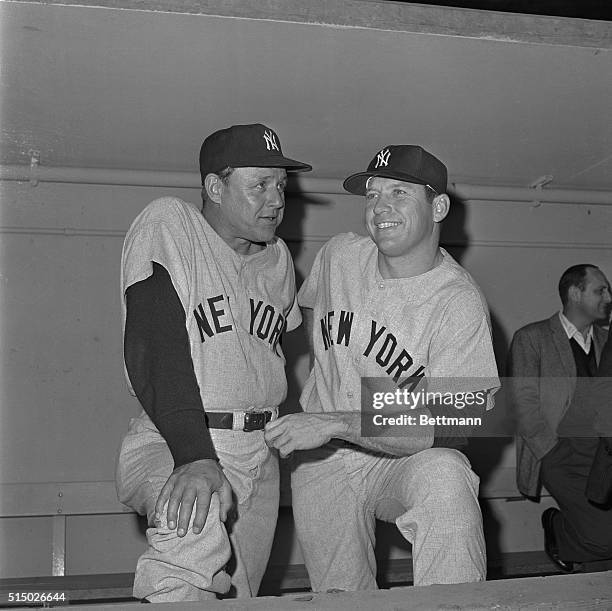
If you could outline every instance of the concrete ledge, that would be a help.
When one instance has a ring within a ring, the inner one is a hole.
[[[109,574],[75,575],[0,579],[0,601],[6,601],[9,592],[56,591],[65,592],[68,599],[76,603],[90,601],[131,602],[134,573],[114,573]],[[497,559],[488,559],[488,579],[493,580],[558,574],[559,570],[548,558],[543,551],[508,553]],[[267,570],[260,591],[263,596],[275,596],[308,591],[311,585],[304,564],[285,565],[270,565]],[[378,575],[379,586],[386,588],[412,585],[412,558],[390,560]],[[599,570],[611,568],[607,565],[599,568]]]
[[[398,588],[377,591],[325,594],[299,594],[281,597],[263,597],[247,600],[206,601],[205,608],[209,611],[229,611],[247,608],[251,611],[372,611],[395,611],[420,609],[466,611],[493,610],[498,611],[515,610],[528,611],[560,609],[590,609],[612,609],[612,572],[601,573],[527,578],[469,584]],[[134,609],[134,602],[120,604],[75,606],[71,605],[71,609],[88,611],[118,611],[122,609]],[[155,607],[160,611],[174,611],[178,609],[203,609],[203,603],[182,603],[178,604],[160,604]]]

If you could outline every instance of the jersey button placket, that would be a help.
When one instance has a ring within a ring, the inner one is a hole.
[[[371,283],[369,289],[364,296],[363,309],[375,320],[377,313],[377,301],[378,295],[380,291],[380,282],[375,281],[372,285]]]

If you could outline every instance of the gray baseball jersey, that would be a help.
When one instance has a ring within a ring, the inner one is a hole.
[[[295,295],[295,278],[292,260],[286,244],[277,237],[261,251],[247,256],[237,253],[212,229],[196,206],[173,197],[166,197],[151,202],[134,221],[127,234],[123,247],[121,277],[123,324],[126,316],[125,291],[131,285],[152,275],[152,262],[158,263],[167,269],[185,312],[191,355],[204,409],[214,411],[235,411],[276,406],[286,398],[285,358],[279,342],[284,329],[292,330],[300,324],[301,318]]]
[[[400,387],[411,377],[432,380],[427,390],[443,392],[462,392],[491,389],[499,386],[486,304],[478,287],[470,275],[444,250],[442,263],[424,274],[411,278],[383,279],[378,270],[376,244],[369,238],[346,232],[334,237],[322,247],[298,295],[299,305],[314,309],[313,335],[315,363],[301,395],[301,405],[306,412],[360,410],[361,377],[386,377]]]

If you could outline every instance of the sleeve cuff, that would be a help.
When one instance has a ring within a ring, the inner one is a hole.
[[[172,454],[176,468],[197,460],[208,459],[218,460],[216,452],[206,423],[205,412],[201,410],[184,410],[176,413],[167,418],[161,418],[157,425],[162,435],[166,441]]]

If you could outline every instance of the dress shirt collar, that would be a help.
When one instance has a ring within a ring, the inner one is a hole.
[[[590,325],[586,338],[582,334],[570,320],[560,310],[559,315],[560,321],[569,340],[570,339],[574,338],[575,340],[584,351],[587,354],[589,354],[591,347],[593,336],[593,324]]]

